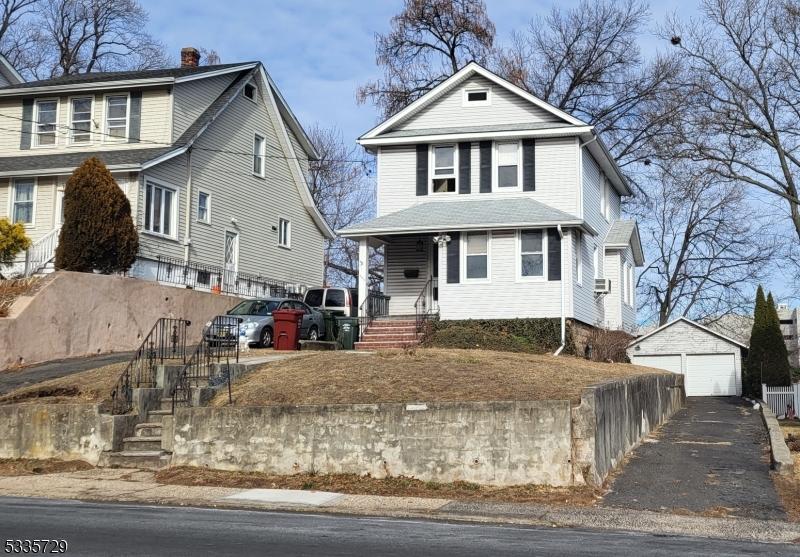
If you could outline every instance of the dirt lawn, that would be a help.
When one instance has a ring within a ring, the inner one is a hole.
[[[774,475],[773,478],[778,492],[790,520],[794,522],[800,522],[800,420],[787,421],[785,420],[779,420],[780,424],[794,460],[794,474],[791,476],[782,476]]]
[[[110,401],[111,391],[128,363],[122,362],[66,376],[23,387],[0,396],[0,404],[25,403],[48,404],[79,403],[101,403]]]
[[[375,353],[338,352],[316,352],[282,361],[268,363],[233,384],[233,405],[254,406],[278,404],[340,404],[394,402],[410,402],[567,399],[576,404],[584,387],[610,379],[664,371],[628,364],[611,364],[592,362],[576,357],[525,354],[479,350],[434,349],[418,349],[410,351],[383,351]],[[228,406],[228,396],[226,391],[212,401],[213,406]]]
[[[20,476],[44,474],[70,472],[86,470],[94,468],[92,465],[84,461],[77,460],[73,461],[65,461],[54,459],[36,460],[38,459],[0,459],[0,476]]]

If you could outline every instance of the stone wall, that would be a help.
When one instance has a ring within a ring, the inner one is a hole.
[[[574,484],[601,485],[613,469],[617,467],[628,452],[641,442],[645,436],[685,405],[683,375],[668,373],[637,376],[615,380],[587,388],[583,392],[580,405],[572,409],[573,458],[575,474]]]
[[[161,285],[155,282],[116,276],[60,271],[33,296],[19,298],[12,307],[9,317],[0,319],[0,371],[12,366],[101,353],[136,350],[159,317],[179,317],[193,322],[188,330],[190,343],[199,340],[203,326],[212,316],[223,313],[239,302],[238,298]]]
[[[100,413],[96,404],[14,404],[0,407],[0,458],[25,458],[42,459],[55,458],[65,460],[83,460],[96,465],[103,451],[110,451],[120,447],[124,436],[128,435],[136,421],[137,416],[111,416]]]
[[[244,407],[202,408],[182,408],[177,410],[174,420],[173,465],[198,466],[229,470],[259,471],[276,474],[290,474],[300,472],[370,474],[374,477],[411,476],[428,481],[450,482],[458,480],[494,485],[508,485],[532,483],[562,486],[571,484],[570,410],[568,401],[515,402]]]

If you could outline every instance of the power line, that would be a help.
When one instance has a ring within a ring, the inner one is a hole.
[[[204,147],[199,147],[194,145],[190,147],[193,150],[236,155],[251,157],[256,157],[254,153]],[[309,159],[301,157],[290,157],[283,155],[270,155],[266,153],[260,157],[267,158],[289,160],[304,160],[308,161]],[[138,143],[144,143],[161,146],[179,148],[173,143],[161,142],[139,138]],[[361,164],[367,166],[369,162],[362,159],[327,159],[328,161]],[[36,121],[0,113],[0,117],[2,117],[38,125]],[[65,125],[57,124],[53,125],[67,131],[75,131],[84,134],[88,131]],[[90,131],[87,133],[109,137],[119,140],[120,138],[105,132],[95,131]],[[0,128],[1,130],[13,133],[24,133],[20,130],[16,130],[5,128]],[[29,135],[36,135],[39,133],[31,131]],[[66,137],[66,133],[59,135]]]

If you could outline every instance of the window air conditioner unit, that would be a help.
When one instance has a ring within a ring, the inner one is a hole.
[[[611,289],[611,279],[605,278],[596,278],[594,284],[594,293],[609,293]]]

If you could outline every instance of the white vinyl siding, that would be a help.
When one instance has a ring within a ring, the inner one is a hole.
[[[34,242],[52,230],[56,223],[56,177],[41,177],[17,179],[22,184],[34,184],[33,191],[34,198],[32,205],[33,217],[31,223],[25,225],[26,235]],[[0,218],[4,217],[13,220],[15,192],[14,179],[6,178],[0,178]],[[24,260],[24,253],[18,255],[18,259]],[[25,187],[25,198],[30,189]]]
[[[409,130],[486,125],[519,124],[525,122],[535,123],[550,122],[564,122],[555,116],[501,87],[495,86],[488,80],[480,76],[475,76],[447,92],[412,117],[398,124],[395,129]],[[463,97],[465,89],[491,89],[491,103],[484,106],[464,107]]]
[[[387,295],[391,296],[390,305],[391,313],[397,315],[409,315],[415,313],[414,304],[427,281],[431,272],[429,267],[430,255],[433,245],[430,237],[410,236],[394,237],[385,247],[386,267],[386,280],[385,287]],[[415,277],[406,277],[404,273],[405,269],[417,269],[419,274]],[[446,280],[446,275],[440,269],[440,291]],[[418,252],[417,247],[421,239],[423,250]],[[444,256],[445,250],[441,250],[440,259]]]
[[[176,84],[173,91],[173,108],[174,114],[172,136],[173,140],[178,138],[210,105],[230,84],[235,77],[235,73],[202,79],[198,79]]]

